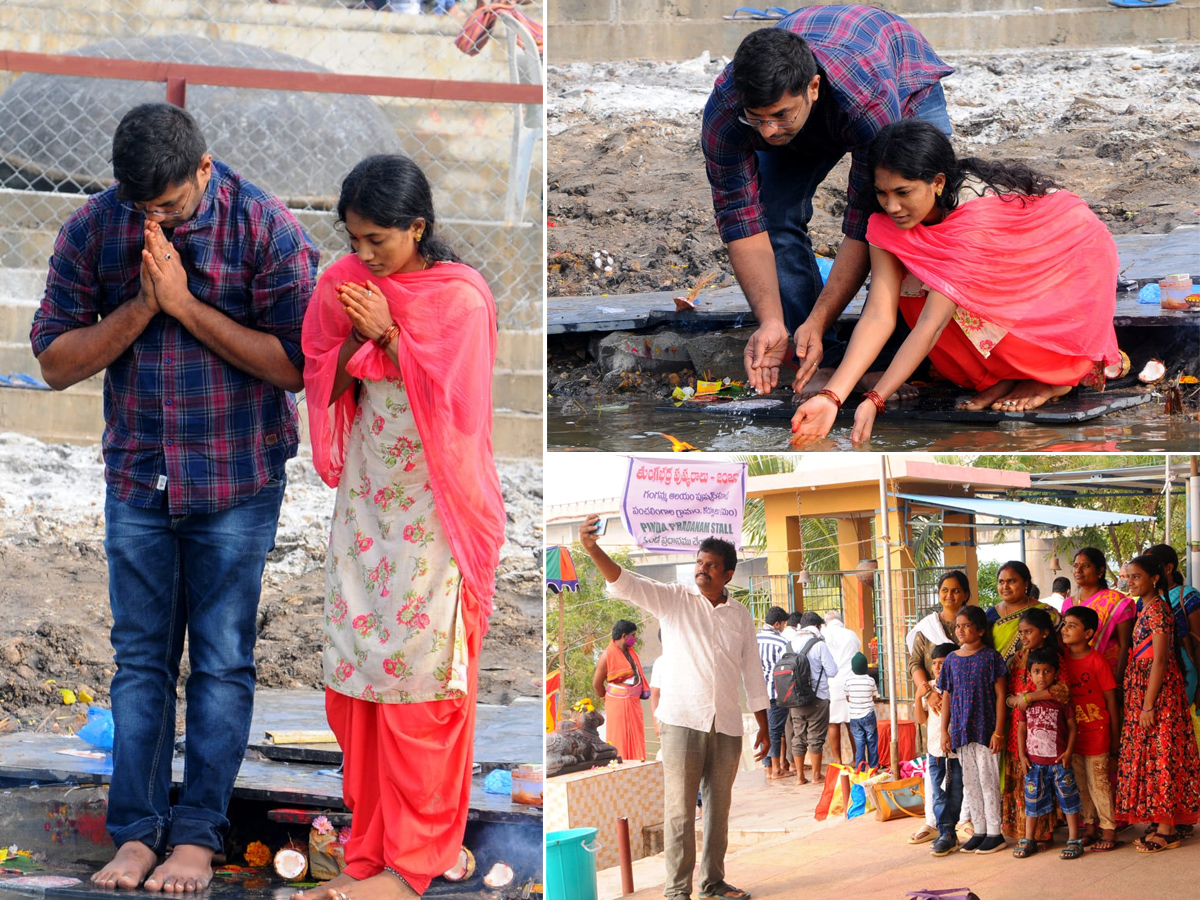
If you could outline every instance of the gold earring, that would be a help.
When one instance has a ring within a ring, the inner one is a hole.
[[[942,195],[943,187],[939,187],[935,189],[935,195],[939,197]]]
[[[423,232],[417,232],[414,237],[415,241],[419,243],[421,240],[423,236]]]

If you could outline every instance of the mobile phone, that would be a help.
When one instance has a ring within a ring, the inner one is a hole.
[[[593,536],[598,537],[604,535],[606,532],[608,521],[608,517],[600,517],[599,521],[595,524],[594,529]]]

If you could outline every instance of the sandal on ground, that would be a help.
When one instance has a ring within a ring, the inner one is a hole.
[[[1194,834],[1195,825],[1188,825],[1180,824],[1176,826],[1175,831],[1180,840],[1185,840],[1191,838]]]
[[[1031,839],[1021,838],[1013,852],[1013,856],[1017,858],[1027,858],[1032,856],[1039,852],[1039,848],[1037,842]]]
[[[1065,859],[1076,859],[1080,857],[1084,854],[1084,846],[1082,840],[1078,839],[1067,840],[1066,846],[1060,853],[1060,858]]]
[[[1098,842],[1100,838],[1096,833],[1092,833],[1085,835],[1080,839],[1083,847],[1088,848]]]
[[[1156,853],[1179,847],[1178,835],[1174,834],[1165,835],[1156,833],[1134,842],[1135,851],[1146,853]]]
[[[1100,838],[1089,848],[1091,852],[1110,852],[1120,847],[1125,845],[1125,841],[1115,839],[1111,840]]]
[[[908,837],[908,844],[919,844],[934,840],[938,835],[938,830],[926,824],[922,826],[919,830]]]
[[[726,882],[723,882],[715,888],[701,891],[698,896],[701,898],[719,898],[719,900],[748,900],[751,896],[749,892],[737,888]]]

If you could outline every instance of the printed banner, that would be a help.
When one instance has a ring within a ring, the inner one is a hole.
[[[740,551],[745,500],[746,464],[741,462],[702,461],[631,458],[621,509],[623,524],[638,545],[646,550],[662,552],[694,552],[705,538],[715,537],[729,541]]]

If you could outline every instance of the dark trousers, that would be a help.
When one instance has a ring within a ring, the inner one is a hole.
[[[963,798],[963,783],[961,762],[957,758],[937,757],[930,754],[927,758],[927,765],[929,769],[929,781],[932,792],[933,812],[938,824],[939,835],[954,836],[960,817]]]
[[[769,729],[770,749],[768,757],[764,759],[764,766],[770,766],[770,760],[781,757],[781,745],[787,720],[789,716],[788,709],[778,706],[775,699],[771,699],[767,713]]]

